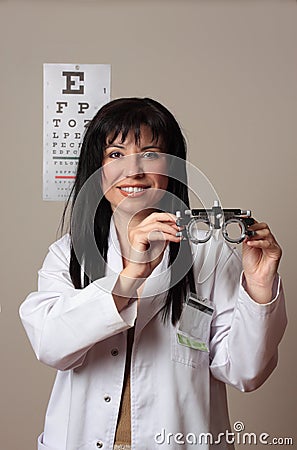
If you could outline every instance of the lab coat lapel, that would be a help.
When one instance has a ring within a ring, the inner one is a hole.
[[[136,336],[146,325],[161,309],[165,304],[166,298],[170,285],[171,270],[168,267],[169,251],[169,247],[167,246],[161,262],[154,270],[150,276],[146,279],[143,291],[141,293],[136,326]]]
[[[123,262],[122,260],[120,244],[118,239],[116,229],[112,218],[110,224],[110,229],[108,245],[107,266],[106,275],[119,274],[123,269]]]
[[[146,279],[143,290],[141,294],[138,309],[136,329],[136,336],[145,326],[161,309],[164,305],[170,284],[171,269],[167,267],[169,258],[169,246],[166,247],[162,260],[158,266],[154,270],[150,276]],[[109,240],[109,247],[107,261],[107,268],[106,275],[111,275],[115,273],[120,273],[123,268],[123,264],[120,246],[113,220],[111,218]]]

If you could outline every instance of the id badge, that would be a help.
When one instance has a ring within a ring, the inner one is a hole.
[[[196,294],[190,293],[184,305],[177,331],[177,339],[179,344],[198,350],[206,352],[209,352],[209,343],[211,324],[214,309],[206,299],[199,298]]]

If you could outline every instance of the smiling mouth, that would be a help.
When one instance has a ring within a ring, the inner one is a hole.
[[[150,187],[151,186],[119,186],[118,188],[122,195],[126,197],[138,197],[143,195]]]
[[[136,193],[145,191],[145,190],[149,188],[147,187],[133,187],[131,186],[127,187],[119,187],[120,190],[127,193],[131,194],[132,193]]]

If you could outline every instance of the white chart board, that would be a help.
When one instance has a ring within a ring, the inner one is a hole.
[[[43,200],[64,201],[68,198],[75,179],[79,155],[85,128],[101,106],[110,101],[110,80],[111,66],[106,64],[44,64],[44,122],[43,145]]]

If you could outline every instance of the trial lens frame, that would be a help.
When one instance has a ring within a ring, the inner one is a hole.
[[[249,226],[254,224],[255,222],[251,215],[251,210],[231,209],[222,209],[218,201],[215,201],[213,207],[210,209],[197,209],[185,210],[183,218],[180,210],[176,212],[177,219],[176,224],[184,228],[181,232],[185,239],[187,237],[195,244],[207,242],[211,237],[214,231],[221,229],[224,239],[229,242],[238,244],[242,242],[246,237],[254,235],[254,232],[248,229]],[[239,236],[235,238],[230,236],[228,232],[228,227],[232,224],[236,224],[239,226],[240,232]],[[197,227],[199,223],[200,223],[209,228],[208,229],[204,237],[197,237],[196,234]]]

